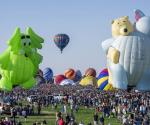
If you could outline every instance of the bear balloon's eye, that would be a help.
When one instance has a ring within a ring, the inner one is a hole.
[[[25,35],[23,35],[22,34],[21,39],[25,39]]]
[[[30,36],[28,35],[26,35],[26,38],[30,38]]]
[[[118,24],[119,26],[119,21]]]

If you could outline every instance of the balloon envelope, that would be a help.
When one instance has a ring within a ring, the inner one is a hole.
[[[96,70],[93,68],[88,68],[85,72],[85,76],[91,76],[96,77]]]
[[[75,85],[74,81],[69,79],[65,79],[61,81],[60,85]]]
[[[79,84],[83,86],[93,85],[96,86],[96,78],[92,76],[86,76],[83,78],[82,79]]]
[[[71,69],[66,70],[64,74],[66,78],[73,80],[75,77],[75,71],[74,70],[70,68]]]
[[[106,76],[109,76],[108,71],[108,69],[106,68],[102,70],[98,76],[97,79],[99,79]]]
[[[102,70],[99,75],[97,79],[98,79],[97,84],[98,88],[101,90],[107,90],[105,91],[109,90],[112,90],[112,85],[108,83],[108,76],[109,78],[108,70],[106,68]]]
[[[61,82],[62,81],[67,78],[63,75],[58,75],[56,76],[55,77],[55,84],[60,84]]]
[[[56,36],[55,34],[54,41],[56,45],[61,51],[62,52],[65,47],[66,47],[69,42],[69,40],[70,40],[68,35],[64,34],[57,34]]]
[[[48,82],[52,80],[53,78],[53,72],[51,68],[45,68],[43,72],[43,76],[46,82]]]
[[[45,81],[43,77],[39,75],[37,75],[35,79],[36,79],[36,83],[37,85],[45,83]]]
[[[122,67],[125,73],[122,74],[126,74],[129,87],[130,86],[136,86],[139,81],[141,78],[145,69],[146,69],[150,61],[149,50],[150,43],[148,37],[144,36],[141,35],[141,38],[139,34],[134,34],[134,36],[123,36],[117,37],[115,41],[112,44],[113,47],[117,49],[121,53],[120,56],[119,63]],[[115,65],[109,61],[108,64],[109,67],[113,69],[113,70],[110,71],[114,74],[114,73],[118,74],[113,76],[114,79],[117,79],[121,76],[119,75],[123,72],[119,72],[122,70],[117,71],[119,70],[113,67],[117,66]]]
[[[80,70],[77,70],[75,74],[75,76],[74,81],[77,82],[81,80],[82,76],[82,74]]]
[[[40,68],[37,73],[37,75],[43,76],[43,72]]]
[[[141,10],[137,9],[135,11],[135,18],[137,22],[141,17],[145,16],[145,15]]]

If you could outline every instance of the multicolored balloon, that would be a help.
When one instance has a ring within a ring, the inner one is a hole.
[[[58,48],[59,48],[61,52],[61,54],[63,50],[68,44],[70,39],[68,35],[64,34],[57,34],[56,36],[55,34],[54,41],[55,43]]]
[[[53,77],[53,72],[51,68],[45,68],[43,72],[43,76],[46,82],[48,82],[52,81]]]
[[[62,74],[55,76],[55,84],[59,85],[59,84],[65,79],[67,78],[63,75]]]
[[[133,11],[135,11],[135,18],[137,22],[140,18],[145,16],[145,15],[141,10],[137,9]]]
[[[108,78],[109,76],[107,68],[106,68],[102,70],[97,78],[98,79],[97,84],[99,89],[102,90],[107,90],[105,91],[109,90],[112,90],[112,85],[108,83]]]
[[[96,77],[96,70],[93,68],[88,68],[85,72],[85,76],[91,76]]]
[[[69,69],[66,70],[64,74],[64,76],[68,79],[69,79],[73,80],[75,77],[75,73],[74,69],[69,68]]]

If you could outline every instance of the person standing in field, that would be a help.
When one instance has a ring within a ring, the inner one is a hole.
[[[65,123],[62,117],[60,117],[58,121],[58,125],[65,125]]]
[[[95,111],[94,118],[94,125],[98,125],[98,115]]]
[[[64,105],[64,112],[66,115],[67,111],[67,107],[65,103]]]
[[[104,125],[104,117],[102,115],[100,118],[100,125]]]

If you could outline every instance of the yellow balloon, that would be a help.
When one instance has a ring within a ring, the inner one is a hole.
[[[81,80],[79,84],[83,86],[94,85],[95,87],[96,83],[96,78],[92,76],[87,76],[85,77]]]

